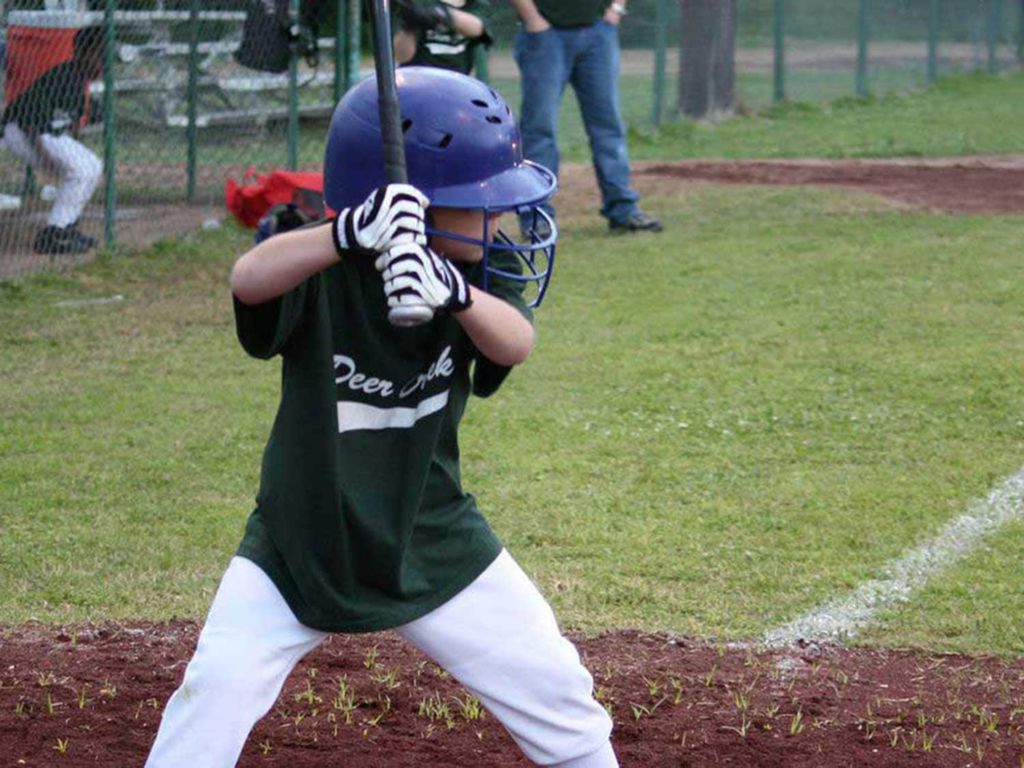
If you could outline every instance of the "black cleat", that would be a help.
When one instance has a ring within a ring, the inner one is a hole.
[[[34,249],[36,253],[52,255],[77,254],[86,252],[96,246],[96,240],[86,235],[77,229],[74,223],[64,227],[49,225],[40,230],[34,242]]]
[[[661,222],[638,209],[623,219],[609,221],[609,229],[613,232],[661,232],[663,228]]]

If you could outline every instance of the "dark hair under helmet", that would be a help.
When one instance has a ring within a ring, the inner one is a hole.
[[[536,222],[527,242],[516,242],[501,231],[480,241],[444,231],[443,235],[483,245],[485,274],[516,280],[534,288],[531,306],[539,305],[551,274],[557,230],[550,216],[540,206],[552,197],[558,185],[553,172],[523,158],[521,136],[511,109],[496,91],[472,77],[436,67],[401,67],[395,72],[409,183],[422,191],[434,206],[481,210],[485,212],[513,211]],[[362,203],[372,190],[387,183],[379,121],[377,84],[374,76],[362,80],[346,93],[335,109],[329,129],[324,164],[324,195],[326,204],[335,211]],[[488,254],[496,251],[511,252],[519,259],[519,272],[498,269],[488,263]]]

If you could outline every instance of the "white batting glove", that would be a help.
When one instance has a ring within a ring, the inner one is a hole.
[[[467,282],[461,272],[449,260],[422,244],[414,242],[394,246],[376,260],[375,266],[382,274],[388,306],[392,309],[416,306],[428,308],[435,313],[439,311],[458,312],[468,308],[472,303]]]
[[[388,184],[373,191],[361,205],[341,210],[332,222],[332,231],[335,247],[340,252],[350,250],[363,250],[383,252],[396,245],[415,242],[426,243],[425,226],[425,210],[430,200],[413,186],[406,184]]]

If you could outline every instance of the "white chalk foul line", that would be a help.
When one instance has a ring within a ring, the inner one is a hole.
[[[886,565],[880,578],[863,583],[847,596],[830,600],[804,616],[766,633],[762,644],[771,647],[791,646],[801,642],[816,644],[842,642],[853,637],[881,611],[906,600],[930,578],[970,553],[985,537],[1013,520],[1024,518],[1024,467],[994,489],[985,498],[973,501],[964,514],[949,523],[933,538]]]

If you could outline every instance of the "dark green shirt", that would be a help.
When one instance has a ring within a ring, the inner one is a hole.
[[[398,329],[388,323],[380,277],[367,257],[351,256],[276,300],[252,308],[235,301],[236,326],[240,343],[252,355],[264,359],[280,353],[283,363],[281,402],[264,454],[256,509],[251,514],[238,554],[254,561],[269,575],[302,624],[325,631],[375,631],[407,623],[438,607],[474,580],[502,549],[471,496],[461,486],[457,429],[471,391],[484,397],[497,390],[509,370],[482,358],[456,320],[445,314],[420,327]],[[514,286],[492,282],[489,290],[530,316]]]
[[[573,27],[593,24],[600,19],[612,0],[534,0],[540,13],[555,27]]]

